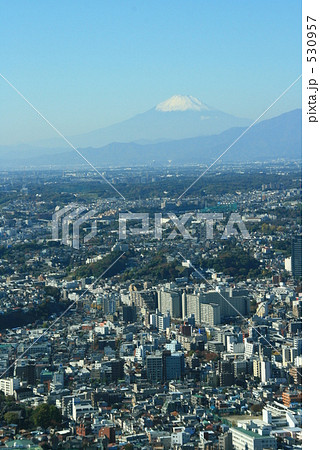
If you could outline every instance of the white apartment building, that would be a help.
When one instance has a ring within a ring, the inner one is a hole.
[[[277,443],[276,439],[272,436],[268,435],[264,435],[258,432],[254,432],[243,428],[231,428],[232,438],[232,443],[235,450],[252,450],[277,449]]]
[[[13,396],[14,392],[14,390],[18,389],[20,385],[20,383],[19,379],[15,378],[3,378],[5,379],[0,379],[0,391],[2,391],[5,395],[6,396]]]
[[[261,361],[260,369],[261,375],[261,382],[265,383],[266,382],[271,378],[271,365],[270,361]]]
[[[220,324],[221,321],[220,316],[220,306],[215,304],[202,304],[200,305],[201,311],[201,322],[202,324],[212,326]]]

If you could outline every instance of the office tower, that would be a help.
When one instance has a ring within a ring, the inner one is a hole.
[[[294,278],[298,278],[302,277],[302,236],[301,235],[292,237],[291,248],[291,258],[292,270],[292,274]]]
[[[136,320],[136,306],[122,305],[122,311],[123,321],[127,323],[134,323]]]
[[[166,380],[170,380],[179,379],[183,376],[185,364],[184,361],[184,356],[183,352],[177,352],[166,356],[165,358],[165,362],[166,372],[165,374]]]
[[[15,377],[19,378],[22,381],[26,381],[28,385],[29,384],[34,385],[36,384],[36,364],[34,360],[19,360],[21,361],[16,361],[15,366],[14,373]]]
[[[163,357],[161,353],[153,355],[148,355],[146,359],[147,371],[147,376],[148,380],[156,382],[157,381],[161,382],[163,379]]]
[[[115,313],[116,309],[116,297],[112,294],[108,294],[103,300],[102,309],[103,307],[103,312],[108,315],[110,314],[111,315]]]
[[[219,363],[219,370],[220,386],[230,386],[234,384],[234,371],[233,366],[231,362],[226,360],[220,360]]]

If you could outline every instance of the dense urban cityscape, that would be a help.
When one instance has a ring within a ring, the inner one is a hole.
[[[1,203],[0,226],[0,280],[1,314],[0,356],[1,380],[0,440],[8,448],[16,447],[18,441],[21,448],[46,448],[243,449],[300,449],[302,436],[301,389],[302,377],[301,210],[301,167],[296,163],[260,164],[221,165],[178,201],[177,196],[203,167],[167,167],[104,170],[103,174],[126,199],[119,197],[95,172],[86,170],[1,172],[0,177]],[[81,224],[77,249],[73,236],[75,218],[94,210]],[[121,217],[127,213],[126,235],[121,237]],[[148,214],[148,229],[143,229],[138,214]],[[53,233],[54,216],[59,211],[58,236]],[[154,233],[155,217],[160,217],[161,235]],[[73,216],[65,209],[69,204],[76,208]],[[96,232],[85,242],[95,222]]]

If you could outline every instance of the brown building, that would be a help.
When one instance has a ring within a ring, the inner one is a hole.
[[[92,433],[91,428],[89,424],[81,423],[80,425],[76,427],[76,433],[79,437],[80,436],[84,437]]]
[[[115,443],[115,428],[111,427],[102,427],[99,431],[99,437],[104,437],[105,435],[108,439],[109,443]]]
[[[282,397],[283,403],[286,407],[291,407],[289,406],[293,403],[302,403],[302,393],[294,390],[287,390],[282,393]]]

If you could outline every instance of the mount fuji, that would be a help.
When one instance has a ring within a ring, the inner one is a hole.
[[[100,147],[114,142],[123,143],[135,142],[144,144],[170,140],[174,140],[216,134],[235,126],[245,126],[250,123],[248,119],[239,118],[234,116],[210,107],[193,96],[187,95],[175,95],[170,98],[160,103],[151,109],[126,120],[103,128],[91,131],[86,133],[68,137],[72,144],[78,147]],[[65,147],[64,142],[58,138],[33,143],[35,147],[58,148]]]
[[[236,117],[212,108],[203,103],[195,97],[183,95],[174,95],[174,96],[160,103],[150,110],[119,123],[97,130],[88,133],[73,137],[72,142],[79,146],[84,147],[88,146],[97,147],[113,142],[137,142],[173,140],[215,134],[236,126],[244,126],[249,124],[249,120]]]

